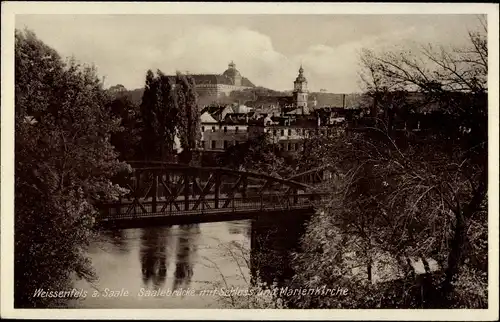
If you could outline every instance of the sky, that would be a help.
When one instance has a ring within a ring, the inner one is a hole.
[[[166,74],[174,74],[176,70],[197,74],[201,73],[222,74],[230,61],[234,61],[238,70],[255,84],[277,90],[291,90],[301,63],[311,91],[318,91],[323,88],[329,92],[342,93],[360,92],[361,88],[359,77],[359,53],[364,48],[376,51],[413,48],[430,43],[446,46],[461,46],[467,42],[467,31],[478,27],[478,15],[348,15],[314,14],[288,15],[265,14],[189,15],[184,14],[166,15],[139,14],[135,15],[72,15],[66,14],[44,15],[16,15],[15,26],[18,30],[26,28],[33,30],[41,40],[58,51],[64,57],[73,56],[81,62],[95,65],[100,76],[105,78],[105,87],[121,84],[130,89],[143,87],[147,69],[159,69]]]

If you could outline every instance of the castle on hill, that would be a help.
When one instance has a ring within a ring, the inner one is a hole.
[[[209,103],[216,102],[230,96],[231,92],[254,88],[255,86],[250,80],[242,76],[240,72],[236,68],[236,66],[232,60],[228,65],[228,68],[221,74],[189,74],[194,79],[196,86],[196,90],[201,101]]]

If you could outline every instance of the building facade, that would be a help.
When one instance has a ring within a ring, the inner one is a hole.
[[[250,125],[249,132],[249,137],[256,137],[263,134],[267,134],[273,144],[277,146],[280,151],[289,152],[302,151],[304,143],[306,139],[318,136],[332,136],[340,134],[342,129],[337,122],[332,122],[317,113],[310,115],[285,116],[275,117],[264,117]]]
[[[245,110],[242,106],[234,106],[229,105],[225,106],[205,107],[201,116],[201,133],[202,133],[200,146],[202,150],[216,152],[222,152],[230,146],[240,143],[245,142],[249,139],[249,111]]]
[[[199,95],[199,101],[201,106],[218,102],[222,99],[228,97],[232,92],[247,89],[254,88],[255,86],[250,80],[242,76],[240,72],[236,69],[236,65],[231,61],[228,66],[228,69],[221,74],[189,74],[195,80],[197,94]]]

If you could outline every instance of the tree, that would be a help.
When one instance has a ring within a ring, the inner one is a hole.
[[[197,145],[201,138],[200,113],[197,101],[197,96],[195,88],[195,83],[192,77],[177,73],[176,82],[176,91],[179,114],[179,123],[177,126],[177,131],[179,135],[181,147],[183,148],[181,160],[185,163],[190,163],[197,160],[193,160],[193,153],[197,147]]]
[[[232,168],[264,173],[279,177],[286,177],[292,174],[293,170],[283,157],[277,153],[278,149],[275,144],[273,144],[268,134],[266,133],[257,137],[249,139],[248,141],[235,145],[231,146],[225,151],[223,155],[219,157],[217,161],[219,165]]]
[[[100,200],[116,197],[125,191],[111,183],[109,178],[127,167],[117,161],[117,155],[110,143],[110,134],[118,129],[118,122],[110,115],[108,107],[109,100],[93,68],[79,65],[74,60],[64,63],[57,52],[39,40],[33,32],[16,30],[15,39],[15,235],[14,277],[15,281],[15,307],[44,307],[58,303],[49,302],[52,298],[34,296],[35,290],[66,290],[71,288],[71,282],[74,277],[84,278],[92,281],[94,276],[89,260],[83,255],[92,231],[92,224],[97,213],[94,205]]]
[[[487,184],[487,86],[487,50],[485,33],[470,32],[470,47],[454,49],[424,47],[420,56],[409,52],[376,54],[366,50],[362,56],[363,76],[370,97],[369,114],[373,122],[367,126],[350,131],[340,140],[333,141],[319,149],[324,161],[336,166],[342,180],[332,185],[331,206],[325,206],[325,214],[310,224],[303,245],[313,255],[302,255],[299,261],[297,283],[308,283],[314,276],[315,283],[345,283],[363,296],[349,302],[334,300],[325,305],[345,307],[372,307],[378,305],[384,307],[485,307],[487,279]],[[438,274],[425,274],[425,295],[405,293],[409,297],[387,298],[389,289],[403,285],[414,290],[416,280],[410,277],[407,262],[409,258],[435,259],[443,270]],[[399,128],[395,123],[411,121],[421,109],[430,105],[437,106],[446,124],[435,122],[426,132]],[[376,264],[385,254],[393,260],[397,272],[405,272],[400,276],[393,274],[400,282],[383,283],[367,287],[362,284],[374,278]],[[355,265],[362,265],[361,279],[352,276]],[[353,263],[348,255],[356,251],[356,259]],[[337,273],[322,274],[333,270]]]
[[[182,161],[186,163],[193,161],[193,152],[196,148],[201,135],[199,120],[199,112],[194,80],[190,77],[178,73],[175,78],[165,75],[158,69],[156,78],[150,69],[146,76],[146,83],[141,106],[143,129],[142,143],[146,158],[153,160],[160,160],[171,159],[175,154],[175,137],[179,137],[180,145],[183,150]]]
[[[151,70],[148,70],[146,77],[146,82],[141,105],[141,116],[143,129],[142,144],[145,158],[153,160],[165,160],[173,155],[175,131],[175,125],[178,120],[178,110],[176,102],[176,98],[173,94],[173,83],[158,70],[156,78]]]
[[[121,160],[135,160],[140,156],[142,156],[140,142],[140,112],[139,107],[135,104],[126,96],[119,96],[111,101],[110,106],[111,111],[114,116],[120,119],[120,131],[112,134],[111,137],[111,143],[116,149],[119,154]]]

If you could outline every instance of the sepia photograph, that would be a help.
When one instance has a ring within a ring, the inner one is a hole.
[[[22,10],[11,15],[12,28],[5,32],[2,2],[2,37],[9,33],[8,53],[13,66],[2,68],[2,98],[2,303],[10,293],[12,309],[50,309],[77,314],[84,309],[184,309],[202,318],[218,318],[199,309],[236,310],[248,318],[253,310],[277,309],[291,320],[312,309],[331,320],[334,312],[392,309],[402,311],[420,309],[477,310],[498,319],[498,4],[467,11],[409,10],[368,12],[359,5],[306,9],[299,4],[261,5],[271,11],[239,9],[236,3],[196,9],[193,3],[182,12],[164,3],[155,13],[153,4],[109,5],[108,10],[81,12],[54,3],[50,10]],[[439,319],[424,313],[418,317]]]

